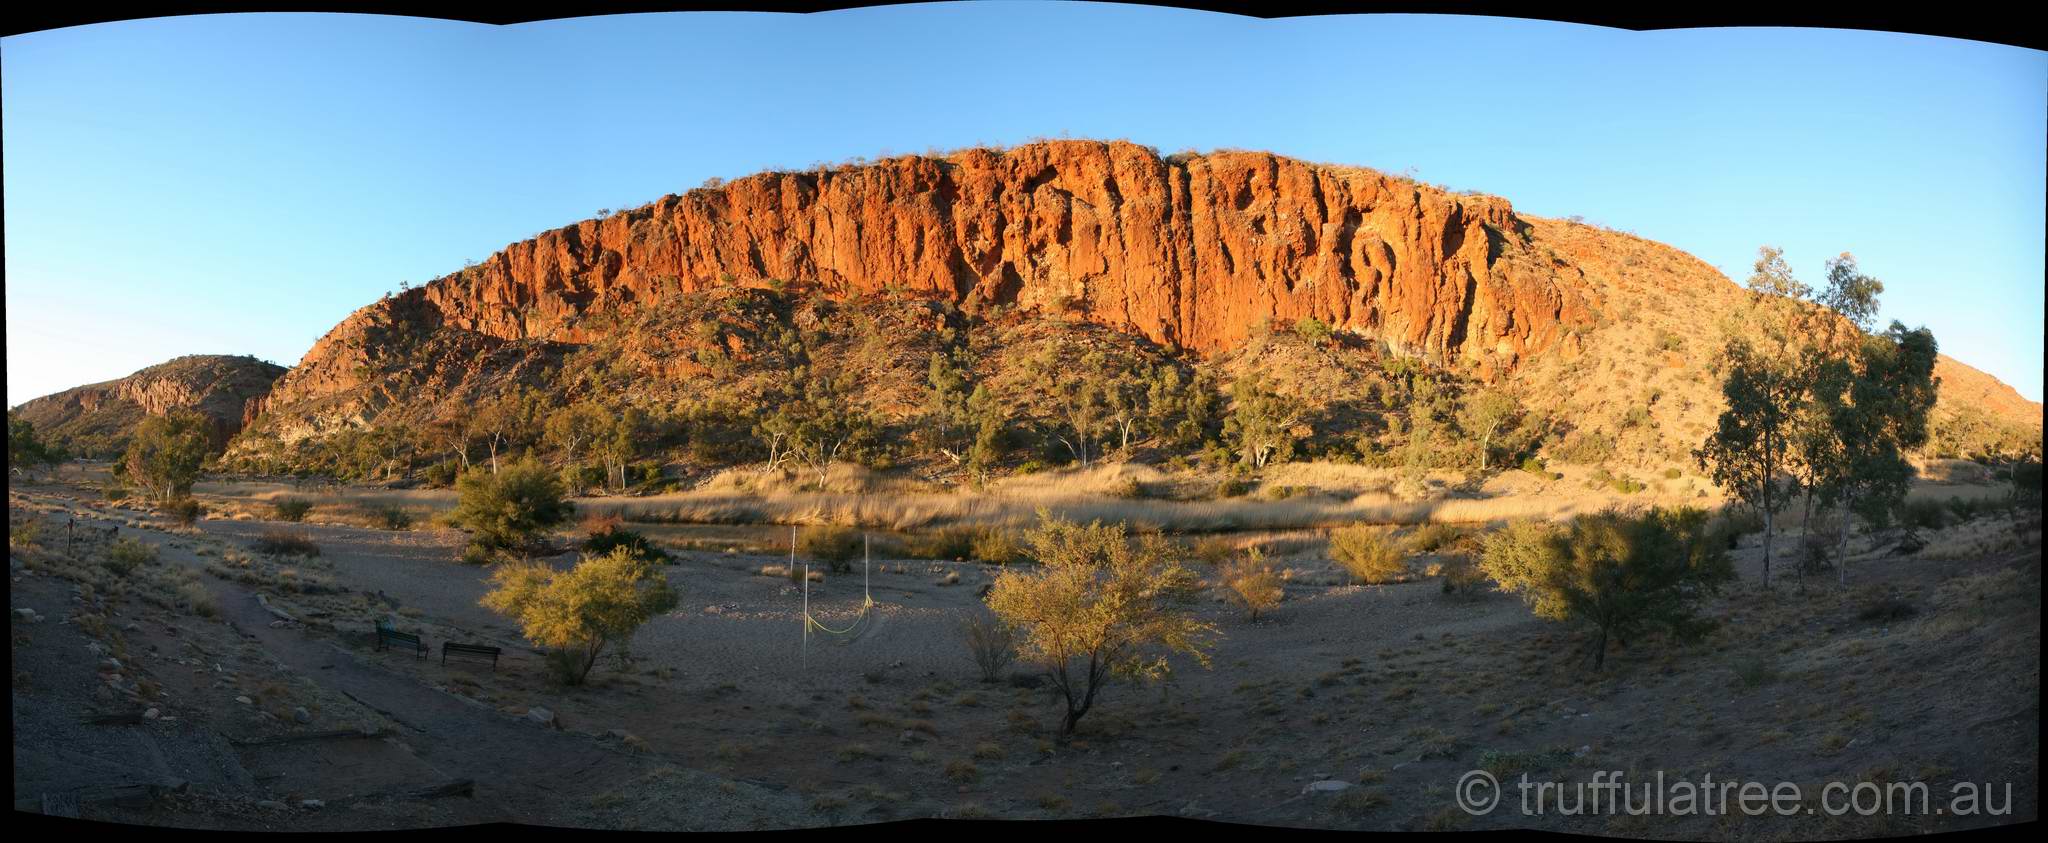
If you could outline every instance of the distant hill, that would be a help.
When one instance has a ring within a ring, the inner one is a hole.
[[[146,417],[183,409],[196,410],[213,421],[217,446],[222,446],[241,429],[248,401],[268,393],[272,385],[287,369],[249,356],[190,355],[152,366],[120,379],[75,388],[24,402],[11,412],[35,425],[39,436],[80,456],[110,457],[124,451],[133,428]]]

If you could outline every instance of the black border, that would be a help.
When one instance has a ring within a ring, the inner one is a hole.
[[[1271,0],[1262,3],[1239,0],[1086,0],[1198,10],[1265,19],[1321,15],[1374,13],[1475,15],[1543,20],[1639,31],[1712,27],[1794,27],[1881,31],[1954,38],[2033,49],[2048,49],[2048,32],[2024,23],[2017,11],[1924,4],[1883,8],[1873,5],[1797,8],[1782,4],[1732,3],[1665,5],[1652,9],[1636,4],[1586,8],[1531,8],[1530,4],[1477,0]],[[74,26],[167,16],[264,12],[324,12],[433,18],[503,25],[610,14],[693,11],[808,13],[879,6],[927,4],[941,0],[753,0],[587,0],[571,3],[488,3],[441,0],[268,0],[186,0],[112,5],[23,3],[11,10],[0,35],[13,35]]]

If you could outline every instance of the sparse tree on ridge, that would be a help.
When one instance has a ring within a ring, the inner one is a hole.
[[[1783,249],[1771,246],[1761,246],[1758,251],[1758,257],[1754,265],[1752,274],[1747,281],[1748,288],[1756,293],[1780,296],[1795,299],[1804,299],[1812,293],[1811,288],[1796,280],[1790,267],[1783,257]]]
[[[1842,315],[1864,332],[1872,331],[1878,310],[1878,295],[1884,291],[1884,285],[1880,280],[1860,273],[1855,258],[1850,253],[1845,252],[1826,263],[1827,286],[1815,300]]]

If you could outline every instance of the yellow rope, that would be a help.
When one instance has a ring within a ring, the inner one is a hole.
[[[836,635],[847,635],[852,633],[869,615],[870,610],[877,605],[872,599],[868,584],[864,581],[863,604],[859,613],[852,623],[847,626],[845,630],[834,630],[818,621],[806,610],[805,615],[805,620],[808,627],[817,629],[824,632]]]
[[[851,634],[868,615],[870,609],[876,605],[870,597],[864,597],[864,602],[859,614],[852,623],[843,630],[836,630],[826,626],[807,613],[806,620],[809,626],[821,631],[837,635]]]

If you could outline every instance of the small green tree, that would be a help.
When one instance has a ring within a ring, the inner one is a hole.
[[[1478,389],[1466,395],[1460,403],[1458,417],[1460,427],[1468,435],[1476,438],[1479,451],[1481,472],[1488,470],[1495,443],[1503,432],[1512,428],[1520,409],[1514,398],[1506,392],[1494,389]]]
[[[526,637],[537,644],[571,654],[570,671],[564,678],[571,685],[581,685],[608,646],[625,644],[642,624],[674,607],[678,599],[656,561],[622,546],[604,555],[585,555],[574,567],[560,572],[537,560],[502,565],[492,576],[493,590],[480,599],[480,604],[519,623]]]
[[[1817,403],[1824,408],[1832,434],[1832,447],[1825,452],[1833,459],[1820,493],[1822,505],[1840,503],[1845,511],[1840,521],[1836,552],[1837,580],[1846,583],[1846,554],[1851,514],[1863,516],[1867,521],[1880,522],[1904,502],[1914,471],[1905,454],[1926,442],[1939,379],[1933,376],[1938,347],[1931,333],[1924,328],[1910,331],[1895,321],[1885,333],[1864,336],[1846,390],[1821,392]]]
[[[1263,373],[1254,372],[1232,383],[1232,402],[1223,432],[1243,463],[1256,470],[1291,459],[1300,436],[1299,429],[1307,410],[1300,401],[1284,395],[1269,387]]]
[[[9,439],[9,468],[26,474],[62,462],[66,457],[61,447],[55,446],[41,439],[35,432],[33,423],[16,417],[11,411],[8,415]]]
[[[1694,453],[1695,459],[1717,484],[1729,490],[1764,521],[1763,583],[1768,586],[1776,527],[1775,516],[1788,502],[1793,490],[1783,477],[1791,466],[1793,425],[1807,397],[1807,379],[1792,366],[1756,355],[1746,343],[1736,338],[1727,345],[1724,358],[1729,371],[1722,388],[1727,407],[1719,417],[1717,429]]]
[[[1531,521],[1517,522],[1486,537],[1480,565],[1504,590],[1521,593],[1539,617],[1590,625],[1598,634],[1591,647],[1594,671],[1601,669],[1610,638],[1624,646],[1645,632],[1661,629],[1675,633],[1688,632],[1694,620],[1692,609],[1697,600],[1734,576],[1724,543],[1709,533],[1707,513],[1696,508],[1630,515],[1611,511],[1578,517],[1567,528]]]
[[[211,423],[206,417],[194,412],[175,411],[169,415],[148,417],[136,429],[122,463],[128,481],[139,487],[152,502],[162,504],[188,496],[211,449]]]
[[[489,551],[524,548],[531,545],[548,530],[566,521],[573,512],[573,505],[564,500],[556,475],[529,457],[510,465],[502,472],[490,473],[477,469],[464,472],[457,480],[458,503],[450,518],[451,522],[472,534],[472,546]]]
[[[467,428],[469,438],[483,441],[489,453],[492,472],[496,473],[499,467],[498,455],[500,451],[511,446],[530,442],[539,435],[547,404],[543,395],[522,385],[516,385],[496,397],[483,403],[470,418]]]
[[[1114,677],[1157,679],[1170,673],[1169,654],[1185,653],[1207,667],[1210,626],[1196,619],[1187,606],[1194,592],[1194,576],[1177,559],[1171,545],[1159,535],[1147,535],[1131,542],[1123,523],[1081,525],[1040,512],[1040,526],[1027,536],[1039,565],[1029,572],[1012,567],[999,574],[986,599],[998,617],[1019,631],[1021,655],[1042,668],[1066,704],[1060,732],[1062,739],[1071,735],[1080,718],[1091,709],[1104,685]]]

